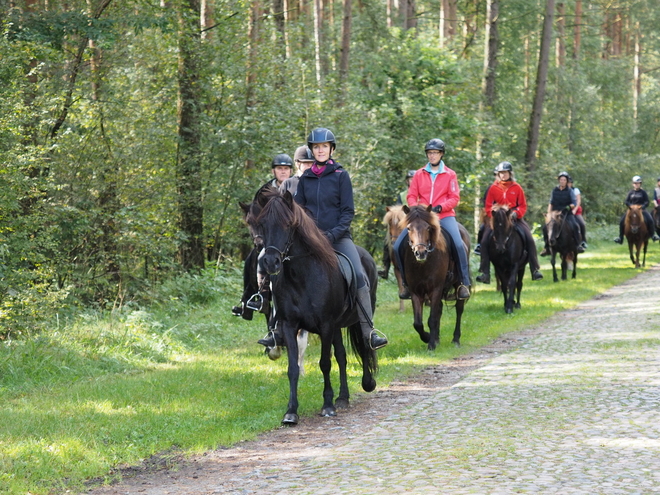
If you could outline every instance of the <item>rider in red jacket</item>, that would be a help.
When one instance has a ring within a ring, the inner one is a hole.
[[[523,189],[512,177],[513,170],[511,163],[506,161],[499,164],[496,169],[498,179],[490,188],[486,197],[485,208],[488,218],[492,217],[492,209],[495,204],[508,205],[512,212],[511,217],[514,221],[517,230],[523,238],[526,245],[533,280],[539,280],[543,278],[537,256],[536,246],[529,227],[523,218],[527,210],[527,204]],[[481,257],[480,274],[475,280],[488,284],[490,283],[490,264],[488,244],[492,236],[492,231],[487,221],[483,236],[484,249],[481,249]]]

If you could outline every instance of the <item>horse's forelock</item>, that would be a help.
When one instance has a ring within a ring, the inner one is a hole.
[[[409,212],[402,221],[401,224],[407,227],[416,222],[423,222],[428,224],[431,228],[431,241],[435,247],[443,251],[446,248],[444,236],[441,231],[441,225],[437,214],[428,211],[425,207],[417,205],[412,207]]]
[[[402,205],[397,205],[393,206],[389,206],[385,215],[383,219],[383,225],[388,226],[395,223],[395,221],[398,225],[405,216],[402,209]]]
[[[510,218],[507,214],[510,209],[509,205],[503,204],[497,204],[492,207],[491,212],[490,224],[492,230],[495,230],[495,223],[496,217],[503,216],[507,221],[507,225],[511,224]]]

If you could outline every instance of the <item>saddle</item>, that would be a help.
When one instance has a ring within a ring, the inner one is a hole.
[[[355,304],[357,293],[357,278],[354,266],[353,265],[348,257],[339,251],[335,251],[339,263],[340,271],[346,283],[347,293],[347,301],[349,306],[349,310],[353,308]]]

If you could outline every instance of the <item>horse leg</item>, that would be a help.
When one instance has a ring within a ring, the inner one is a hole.
[[[439,342],[440,323],[443,309],[442,296],[442,289],[438,288],[432,293],[430,299],[430,314],[428,322],[430,337],[426,348],[431,351],[435,350]]]
[[[576,252],[578,251],[574,252],[574,258],[573,265],[572,278],[575,279],[576,277],[576,270],[578,258],[578,253]]]
[[[413,325],[418,334],[423,342],[428,344],[430,340],[430,334],[424,330],[423,313],[424,301],[423,297],[415,294],[411,294],[414,316],[414,321]]]
[[[466,300],[457,300],[455,305],[456,313],[456,320],[453,338],[452,342],[456,347],[460,346],[461,328],[462,315],[463,313]]]
[[[630,258],[633,264],[633,265],[637,266],[637,264],[634,255],[633,247],[633,243],[629,237],[628,242],[629,248]]]
[[[298,346],[296,337],[297,329],[287,322],[280,322],[282,335],[287,348],[288,364],[288,376],[290,387],[289,401],[287,411],[282,420],[282,424],[289,426],[297,425],[299,418],[297,411],[298,407],[297,388],[299,376],[298,353]]]
[[[343,341],[341,330],[334,332],[333,341],[334,354],[338,365],[340,382],[339,394],[335,402],[335,408],[342,409],[348,408],[349,404],[349,390],[347,380],[347,374],[346,370],[347,366],[347,359],[346,350]]]
[[[553,279],[554,283],[559,281],[557,274],[555,263],[556,263],[556,253],[553,248],[551,256],[551,262],[553,274]]]
[[[567,280],[567,270],[568,264],[566,259],[566,255],[561,255],[561,280]]]
[[[299,370],[300,376],[304,376],[304,357],[306,349],[308,345],[308,333],[305,329],[300,329],[297,334],[298,350],[298,360]]]
[[[505,313],[509,314],[513,313],[514,301],[516,285],[516,280],[518,275],[517,270],[517,264],[515,264],[509,275],[507,282],[507,288],[508,292],[506,301],[505,306]]]
[[[325,325],[321,330],[321,355],[319,361],[319,365],[323,375],[324,386],[323,391],[323,406],[320,414],[325,417],[336,416],[336,410],[333,403],[334,395],[332,387],[330,374],[331,368],[332,344],[335,342],[334,333],[341,333],[339,329],[332,329]]]
[[[525,265],[523,265],[521,269],[518,269],[517,278],[516,290],[517,292],[516,297],[516,301],[513,308],[519,309],[521,308],[520,299],[523,286],[525,270]]]
[[[399,292],[399,294],[403,293],[404,289],[400,271],[398,268],[396,261],[395,263],[393,263],[394,267],[394,271],[395,277],[397,281]],[[405,311],[405,304],[404,299],[399,298],[399,312],[402,313]]]
[[[648,240],[647,238],[644,242],[643,251],[643,260],[642,267],[645,267],[645,261],[647,249],[648,244]]]

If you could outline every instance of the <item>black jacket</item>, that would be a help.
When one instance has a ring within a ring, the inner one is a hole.
[[[350,228],[354,213],[353,189],[349,174],[336,162],[329,160],[324,171],[319,177],[312,172],[311,168],[305,171],[300,178],[294,198],[297,203],[305,207],[310,211],[318,226],[329,238],[332,243],[345,236],[350,236]]]
[[[629,192],[626,198],[625,203],[628,207],[632,205],[641,205],[643,210],[649,205],[649,201],[648,194],[644,190],[640,188],[639,190],[635,191],[634,189]]]

